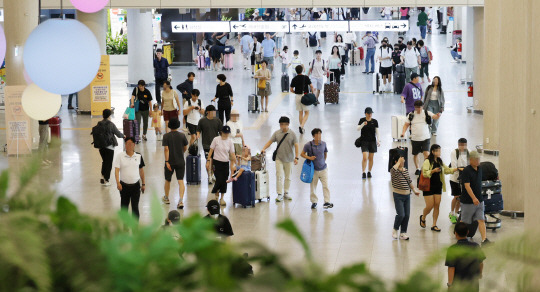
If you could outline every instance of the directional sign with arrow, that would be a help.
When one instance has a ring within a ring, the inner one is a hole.
[[[183,21],[181,22],[171,22],[172,32],[175,33],[185,33],[206,32],[230,32],[229,22],[225,21]]]
[[[248,21],[250,22],[242,21],[231,21],[231,32],[285,32],[289,32],[289,22],[287,21]]]
[[[408,20],[382,20],[380,21],[349,21],[349,27],[350,31],[408,31]]]

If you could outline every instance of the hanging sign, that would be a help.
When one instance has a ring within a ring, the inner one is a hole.
[[[290,33],[297,32],[320,32],[341,31],[348,31],[349,29],[348,21],[290,21]]]
[[[231,21],[230,24],[231,32],[289,32],[289,21]]]
[[[207,32],[230,32],[230,27],[228,21],[185,21],[183,22],[171,22],[172,30],[173,33],[186,33]]]
[[[378,21],[349,21],[349,27],[350,31],[380,31],[378,32],[385,31],[408,31],[409,27],[408,20],[382,20]]]

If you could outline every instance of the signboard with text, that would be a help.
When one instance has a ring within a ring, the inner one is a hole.
[[[289,32],[289,21],[231,21],[230,24],[231,32]]]
[[[186,33],[207,32],[230,32],[230,27],[228,21],[185,21],[183,22],[171,22],[172,30],[173,33]]]
[[[317,32],[344,31],[348,31],[349,29],[348,21],[290,21],[290,33],[297,32]]]
[[[32,124],[31,125],[32,120],[27,116],[22,107],[21,99],[26,86],[5,86],[5,115],[6,125],[7,155],[24,155],[31,154],[32,150],[32,134],[31,130]]]
[[[90,84],[91,96],[91,115],[94,116],[102,115],[103,110],[111,107],[110,72],[109,55],[102,55],[99,69],[94,79]]]
[[[379,31],[377,32],[386,31],[408,31],[409,27],[408,24],[408,20],[382,20],[378,21],[349,21],[350,31]]]

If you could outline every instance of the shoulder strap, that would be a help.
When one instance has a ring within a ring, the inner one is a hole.
[[[459,159],[459,149],[456,148],[455,151],[456,155],[456,159]],[[468,155],[468,150],[467,152],[467,157]]]
[[[286,137],[289,133],[286,133],[280,141],[277,146],[276,151],[277,152],[282,143]]]
[[[311,64],[311,70],[313,70],[314,66],[315,59],[314,58]]]
[[[422,90],[412,82],[410,82],[408,83],[414,86],[414,87],[420,90]]]
[[[408,116],[409,121],[410,121],[411,123],[414,118],[414,111],[412,112],[410,112]]]

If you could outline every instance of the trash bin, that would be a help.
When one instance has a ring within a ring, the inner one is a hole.
[[[60,117],[59,116],[55,116],[49,119],[49,125],[51,132],[51,136],[60,139],[61,137],[61,125],[62,121]]]

